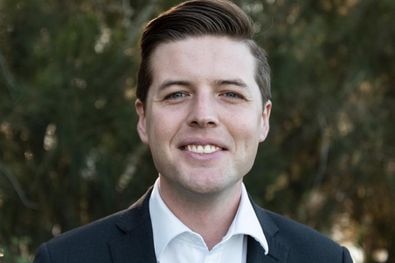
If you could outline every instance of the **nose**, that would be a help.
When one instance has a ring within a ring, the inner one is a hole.
[[[216,127],[218,124],[218,113],[216,108],[215,99],[211,94],[208,93],[204,94],[195,94],[194,100],[191,104],[191,106],[188,118],[188,125],[192,127],[201,128],[207,128]]]

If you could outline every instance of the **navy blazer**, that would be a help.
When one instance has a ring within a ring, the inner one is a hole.
[[[119,212],[89,224],[67,232],[41,245],[36,255],[34,263],[156,263],[151,222],[149,211],[149,202],[150,190],[128,209]],[[258,218],[268,241],[269,253],[265,256],[264,249],[252,238],[248,238],[247,255],[247,263],[342,263],[352,263],[348,250],[308,227],[261,208],[252,202]]]

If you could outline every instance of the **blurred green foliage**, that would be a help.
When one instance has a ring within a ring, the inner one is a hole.
[[[138,38],[143,24],[162,10],[178,2],[169,0],[134,1],[122,0],[0,0],[0,262],[29,262],[39,244],[55,235],[126,207],[139,197],[154,181],[156,174],[147,148],[141,144],[135,131],[136,119],[134,104],[137,65],[139,60]],[[268,52],[272,68],[273,106],[270,135],[259,151],[255,166],[246,179],[247,188],[261,205],[310,225],[346,244],[352,243],[363,249],[367,262],[395,262],[395,138],[394,134],[395,90],[395,0],[303,0],[298,1],[276,0],[241,0],[236,2],[253,17],[257,33],[256,39]]]

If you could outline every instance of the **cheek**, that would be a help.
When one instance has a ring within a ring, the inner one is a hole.
[[[262,125],[261,124],[261,120],[260,116],[257,116],[256,112],[247,112],[244,113],[229,115],[228,122],[228,127],[230,127],[231,131],[234,135],[234,136],[238,138],[243,139],[247,142],[259,141],[260,134]]]
[[[172,138],[177,132],[179,130],[180,120],[181,117],[176,113],[172,112],[168,112],[162,109],[158,109],[153,111],[148,121],[151,125],[149,128],[149,135],[151,143],[163,143],[172,139]]]
[[[238,120],[239,125],[232,130],[233,136],[236,146],[237,155],[245,166],[248,162],[248,166],[252,165],[255,159],[260,141],[261,129],[258,121],[256,121],[256,118],[251,118],[247,120],[249,118],[246,118]],[[250,160],[246,163],[243,163],[247,160],[245,159]]]

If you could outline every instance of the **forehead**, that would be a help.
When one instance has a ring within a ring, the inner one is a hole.
[[[255,66],[255,60],[246,42],[225,37],[219,36],[202,36],[200,37],[191,37],[184,39],[160,44],[154,51],[151,57],[150,64],[152,72],[153,82],[169,77],[198,78],[239,78],[250,81],[254,80]]]

